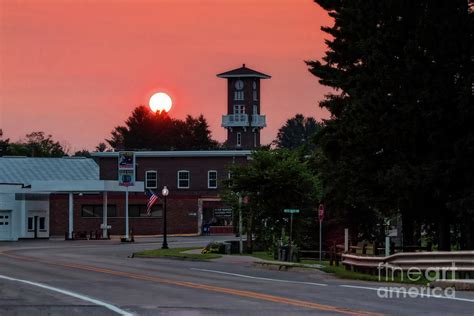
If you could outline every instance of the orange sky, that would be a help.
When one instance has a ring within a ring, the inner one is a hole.
[[[114,126],[122,124],[136,105],[148,103],[148,99],[154,92],[165,91],[172,97],[174,104],[170,114],[175,117],[184,118],[186,114],[204,114],[210,123],[214,138],[220,141],[225,140],[225,131],[220,125],[221,116],[226,109],[226,80],[217,78],[216,74],[239,67],[244,63],[251,68],[271,75],[272,79],[262,81],[262,114],[267,115],[267,126],[262,133],[262,143],[270,143],[285,120],[298,112],[321,119],[329,116],[316,105],[329,90],[319,85],[316,78],[308,72],[304,60],[319,59],[324,55],[326,34],[320,31],[320,25],[331,25],[331,20],[324,11],[310,0],[56,0],[0,0],[0,125],[6,137],[16,140],[29,132],[42,130],[68,145],[72,151],[84,148],[91,149],[110,135]]]

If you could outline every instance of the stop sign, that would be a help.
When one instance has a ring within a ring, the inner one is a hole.
[[[323,221],[324,217],[324,208],[323,204],[320,204],[319,207],[319,211],[318,213],[320,222],[321,221]]]

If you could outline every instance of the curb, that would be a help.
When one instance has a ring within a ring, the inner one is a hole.
[[[430,287],[439,287],[444,289],[447,288],[453,288],[457,290],[464,291],[474,291],[474,279],[468,279],[466,280],[439,280],[431,282],[427,285]]]

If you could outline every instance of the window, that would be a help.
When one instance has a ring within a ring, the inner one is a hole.
[[[208,188],[212,188],[213,189],[217,188],[217,171],[213,170],[209,170],[208,173]]]
[[[255,101],[259,100],[258,99],[257,91],[255,89],[253,92],[253,100]]]
[[[178,188],[189,188],[190,186],[190,172],[185,170],[180,170],[182,171],[178,171],[178,184],[177,182]]]
[[[81,214],[82,217],[103,217],[103,205],[82,205]],[[117,217],[117,209],[116,205],[112,205],[108,204],[107,207],[107,217]]]
[[[148,189],[154,188],[155,189],[157,188],[157,184],[158,180],[157,173],[156,171],[146,171],[145,176],[145,187]]]
[[[237,134],[237,146],[241,146],[241,134],[239,131]]]
[[[253,105],[253,113],[254,115],[258,115],[258,106],[257,105]]]
[[[28,227],[27,225],[28,231],[32,231],[34,230],[33,219],[35,218],[31,217],[28,217]]]
[[[45,223],[45,217],[39,217],[39,230],[46,230]]]
[[[235,91],[234,94],[234,100],[244,100],[244,91]]]
[[[234,105],[234,114],[245,114],[245,106],[243,105]]]
[[[147,205],[142,204],[144,205],[129,205],[129,217],[158,217],[162,217],[163,213],[163,208],[161,204],[156,204],[152,206],[151,212],[150,216],[147,215]]]

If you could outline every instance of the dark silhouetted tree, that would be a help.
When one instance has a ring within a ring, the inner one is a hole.
[[[420,243],[420,228],[431,227],[437,234],[433,237],[439,248],[446,250],[451,246],[450,233],[456,224],[467,223],[466,231],[474,229],[472,214],[473,165],[466,162],[474,160],[474,113],[470,100],[472,76],[472,11],[468,11],[468,2],[464,0],[445,1],[441,3],[429,1],[382,1],[370,0],[338,1],[316,0],[335,20],[334,26],[321,28],[332,37],[327,42],[328,50],[322,60],[308,62],[311,73],[318,77],[320,83],[336,89],[319,104],[330,111],[331,118],[317,137],[317,143],[321,150],[315,160],[317,167],[325,184],[325,199],[348,218],[355,220],[359,218],[362,210],[371,218],[376,218],[378,213],[388,217],[398,213],[402,215],[404,244]]]
[[[321,125],[312,117],[305,117],[301,114],[296,114],[295,117],[291,118],[287,120],[285,125],[280,128],[278,132],[277,137],[274,143],[278,148],[295,149],[304,145],[312,145],[315,143],[312,141],[315,134],[320,131]]]
[[[33,132],[26,135],[26,138],[14,143],[10,143],[7,148],[7,154],[17,156],[42,157],[61,157],[67,155],[67,153],[63,146],[57,141],[52,140],[52,135],[47,135],[43,132]]]
[[[144,106],[139,106],[133,111],[131,116],[126,120],[125,125],[116,127],[112,132],[111,138],[106,141],[116,150],[198,150],[213,149],[217,147],[218,143],[211,138],[211,133],[206,120],[202,115],[197,118],[191,116],[187,116],[185,121],[171,118],[166,112],[158,113],[154,113]]]

